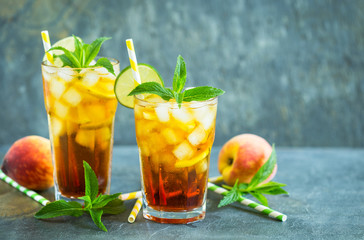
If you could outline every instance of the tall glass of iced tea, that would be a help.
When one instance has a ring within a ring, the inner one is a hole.
[[[48,64],[45,60],[42,64],[42,71],[45,105],[48,116],[49,130],[52,147],[52,154],[55,172],[54,176],[55,180],[55,192],[56,200],[62,199],[71,200],[85,195],[85,184],[84,177],[83,160],[87,161],[95,172],[97,176],[99,184],[99,193],[109,193],[110,184],[114,118],[117,106],[117,101],[115,97],[113,89],[115,76],[102,67],[73,68],[67,67],[58,67]],[[109,59],[114,69],[116,76],[119,72],[119,62],[114,59]]]
[[[215,134],[215,124],[217,105],[217,97],[202,102],[183,102],[180,109],[174,99],[165,101],[155,95],[146,95],[142,97],[138,95],[135,99],[134,110],[135,114],[136,136],[140,157],[143,197],[143,214],[145,218],[163,223],[187,223],[202,220],[205,216],[205,210],[210,153]]]

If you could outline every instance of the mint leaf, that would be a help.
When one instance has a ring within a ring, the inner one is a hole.
[[[70,61],[72,62],[73,67],[80,68],[81,66],[80,62],[79,61],[73,52],[71,52],[68,50],[64,48],[59,46],[57,46],[50,48],[48,51],[48,52],[54,50],[59,50],[63,51],[65,55],[69,60]]]
[[[262,166],[254,176],[249,185],[248,189],[256,186],[260,183],[267,179],[269,176],[273,171],[276,164],[277,159],[276,158],[275,145],[273,144],[272,148],[272,152],[269,158],[266,163]]]
[[[93,207],[96,208],[101,208],[108,204],[109,202],[114,200],[118,198],[121,194],[122,193],[115,193],[117,194],[107,195],[102,195],[100,194],[93,202]]]
[[[115,199],[109,202],[103,207],[102,208],[104,214],[117,214],[121,213],[125,210],[125,206],[123,205],[123,201],[119,199]]]
[[[96,197],[98,193],[98,181],[97,177],[95,173],[90,166],[86,161],[83,161],[84,170],[85,182],[85,195],[90,197],[91,201],[92,201],[97,198]]]
[[[54,55],[54,57],[56,57],[60,58],[61,62],[62,60],[63,66],[69,66],[73,68],[75,67],[74,65],[65,54],[61,54],[63,55]]]
[[[208,100],[212,98],[216,97],[225,93],[224,91],[220,89],[207,86],[199,86],[201,87],[197,87],[185,90],[184,92],[184,96],[183,101],[187,102],[194,101],[203,101]]]
[[[240,191],[244,190],[248,188],[248,184],[244,183],[240,183],[238,186],[239,191]]]
[[[101,37],[95,40],[87,47],[86,52],[85,66],[88,66],[91,62],[97,55],[100,50],[101,46],[102,45],[104,41],[111,39],[110,37]]]
[[[175,97],[171,93],[171,92],[165,88],[160,84],[156,82],[147,82],[139,85],[131,91],[128,95],[129,96],[136,95],[140,94],[147,93],[155,94],[159,96],[163,99],[167,101]]]
[[[99,58],[94,66],[98,66],[106,68],[108,71],[109,72],[115,76],[114,70],[113,66],[109,60],[110,59],[104,58]]]
[[[261,204],[267,207],[268,207],[268,201],[265,196],[258,192],[250,192],[250,194],[261,202]]]
[[[283,187],[287,185],[285,184],[271,181],[270,182],[262,184],[259,184],[261,185],[255,187],[255,189],[263,190],[263,189],[275,187]]]
[[[92,218],[92,219],[97,226],[102,230],[106,232],[107,232],[107,230],[103,223],[101,221],[101,217],[103,213],[103,210],[97,209],[91,209],[89,212]]]
[[[285,194],[289,195],[289,193],[280,187],[270,187],[272,188],[268,188],[260,189],[259,192],[264,194],[273,195]]]
[[[63,200],[59,200],[59,201],[52,202],[48,204],[38,211],[35,215],[36,218],[40,219],[51,218],[65,215],[78,217],[84,214],[84,212],[80,203],[76,202],[67,202]]]
[[[77,58],[77,60],[78,58],[81,65],[82,66],[84,62],[83,57],[82,44],[78,38],[74,35],[72,35],[74,39],[74,43],[75,49],[74,54]]]
[[[238,180],[237,180],[234,185],[234,186],[220,202],[218,206],[218,208],[228,205],[239,200],[240,196],[241,196],[239,191],[238,188]]]
[[[175,69],[173,80],[173,91],[179,93],[183,90],[186,80],[186,66],[183,58],[180,54],[177,58],[177,63]]]

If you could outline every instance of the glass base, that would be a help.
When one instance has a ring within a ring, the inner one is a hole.
[[[180,212],[171,212],[161,211],[155,210],[151,208],[144,202],[143,207],[143,214],[144,218],[160,223],[182,224],[186,224],[195,222],[203,220],[205,218],[206,208],[206,204],[204,203],[202,207],[194,209],[195,210]]]

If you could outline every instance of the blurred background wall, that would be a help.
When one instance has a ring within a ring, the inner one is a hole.
[[[72,34],[78,35],[87,43],[101,36],[113,37],[103,45],[100,55],[119,58],[122,68],[129,66],[125,39],[133,38],[139,62],[149,63],[157,68],[166,82],[171,83],[177,56],[181,54],[187,63],[188,86],[211,85],[224,89],[227,93],[219,99],[217,126],[215,145],[220,145],[237,134],[248,132],[257,134],[280,146],[331,146],[364,147],[364,0],[295,0],[283,0],[173,1],[143,0],[125,1],[120,0],[106,1],[89,0],[61,1],[33,0],[0,0],[0,144],[10,144],[20,137],[33,134],[48,137],[47,119],[44,107],[40,63],[44,53],[40,34],[41,30],[48,29],[52,43]],[[135,144],[133,111],[119,105],[115,125],[115,144]]]

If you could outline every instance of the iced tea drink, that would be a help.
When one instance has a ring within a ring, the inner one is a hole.
[[[109,193],[111,172],[111,167],[113,136],[114,117],[117,106],[117,101],[113,91],[115,76],[109,73],[105,68],[95,67],[76,69],[65,67],[56,67],[43,62],[42,67],[43,85],[45,105],[48,116],[49,130],[52,147],[52,154],[55,171],[54,177],[55,181],[56,200],[63,199],[75,199],[85,195],[85,186],[84,177],[83,160],[87,161],[95,172],[97,176],[99,184],[99,193]],[[116,76],[119,72],[119,62],[116,60],[110,60],[113,66]]]
[[[143,214],[145,218],[164,223],[188,223],[203,219],[205,215],[205,204],[207,189],[210,153],[215,134],[215,124],[217,105],[217,98],[199,102],[183,102],[180,109],[173,99],[167,102],[154,95],[150,95],[144,99],[136,95],[134,110],[135,114],[136,136],[140,157],[143,197]]]

